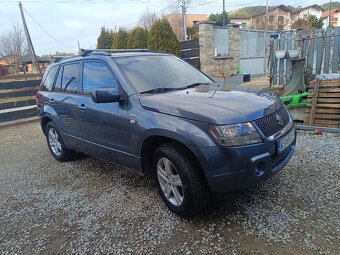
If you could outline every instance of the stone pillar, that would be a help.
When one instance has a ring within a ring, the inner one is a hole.
[[[216,22],[208,21],[202,21],[197,23],[199,27],[199,43],[201,70],[210,76],[213,71],[214,48],[213,30],[213,26]]]
[[[228,38],[229,50],[228,56],[219,57],[215,57],[214,40],[214,32],[213,27],[216,22],[207,21],[203,21],[197,23],[199,27],[199,38],[200,56],[201,70],[205,73],[212,77],[227,77],[236,72],[236,68],[240,65],[240,34],[239,25],[232,25],[228,26],[228,30],[229,36]]]

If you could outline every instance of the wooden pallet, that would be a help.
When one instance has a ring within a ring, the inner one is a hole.
[[[314,93],[308,96],[307,101],[307,105],[305,113],[304,125],[319,126],[332,127],[336,128],[340,128],[340,81],[338,78],[337,80],[315,81],[311,81],[309,93],[310,92]]]

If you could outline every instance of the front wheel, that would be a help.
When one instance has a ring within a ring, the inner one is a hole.
[[[153,164],[157,186],[160,195],[165,203],[171,211],[182,217],[189,217],[200,212],[206,207],[209,196],[209,190],[206,182],[198,164],[194,157],[184,148],[176,143],[163,144],[155,151]]]
[[[66,148],[63,142],[62,138],[58,129],[54,123],[53,122],[49,122],[46,127],[46,131],[45,132],[48,146],[51,153],[54,158],[61,162],[68,161],[72,159],[74,155],[74,151]]]

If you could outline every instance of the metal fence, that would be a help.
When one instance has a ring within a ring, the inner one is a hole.
[[[215,52],[215,56],[217,56],[224,57],[229,55],[229,42],[228,44],[229,38],[229,32],[227,27],[214,27],[213,32],[214,46]]]
[[[244,72],[249,73],[255,75],[265,74],[269,72],[267,68],[267,61],[269,54],[268,46],[270,38],[270,36],[273,32],[272,31],[254,30],[250,30],[240,29],[240,67]]]
[[[285,85],[291,80],[292,74],[292,63],[289,52],[294,49],[297,49],[299,53],[298,57],[306,60],[305,69],[305,80],[307,84],[313,79],[315,75],[323,73],[340,73],[340,27],[333,28],[329,27],[326,31],[319,29],[320,30],[305,31],[285,32],[280,34],[280,38],[276,39],[271,42],[271,48],[272,52],[270,76],[271,76],[271,84],[276,85],[278,84]],[[278,58],[276,53],[281,52],[283,57]]]

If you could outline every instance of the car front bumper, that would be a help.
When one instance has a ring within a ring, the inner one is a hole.
[[[200,155],[199,160],[206,176],[209,187],[212,192],[224,192],[241,189],[263,182],[281,170],[289,161],[293,155],[295,149],[296,139],[296,132],[294,129],[295,138],[292,144],[279,154],[277,147],[277,140],[271,141],[268,140],[263,143],[239,147],[225,148],[219,146],[200,148]]]

